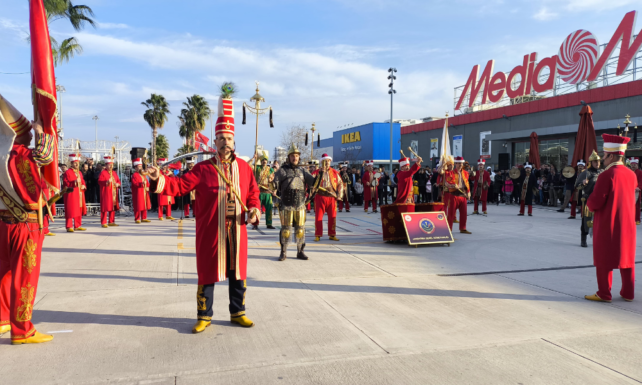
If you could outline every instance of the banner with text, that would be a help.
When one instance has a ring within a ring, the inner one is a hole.
[[[403,221],[408,239],[409,245],[437,244],[450,243],[454,242],[454,240],[444,212],[419,212],[415,213],[403,213]]]

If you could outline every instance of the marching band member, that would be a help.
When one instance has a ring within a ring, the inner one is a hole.
[[[190,206],[192,210],[192,217],[196,216],[195,215],[195,191],[193,190],[187,194],[182,197],[184,213],[185,218],[190,218]],[[194,167],[195,161],[193,157],[188,157],[190,158],[186,158],[186,168],[183,173],[183,175],[190,173]]]
[[[528,216],[532,216],[533,192],[537,185],[538,174],[537,169],[534,173],[532,165],[527,162],[524,164],[523,173],[524,177],[522,185],[520,204],[520,211],[518,216],[524,216],[525,206],[528,205]]]
[[[266,225],[268,229],[275,229],[272,222],[273,206],[273,202],[272,200],[274,192],[270,188],[274,179],[273,170],[268,164],[268,156],[264,151],[263,154],[259,157],[260,165],[255,166],[255,176],[261,193],[260,194],[261,208],[265,207],[266,221]],[[257,225],[254,229],[258,229]]]
[[[599,174],[602,170],[599,170],[601,157],[594,150],[589,159],[589,168],[585,170],[577,176],[575,183],[575,190],[578,191],[578,198],[580,198],[582,203],[581,208],[581,217],[582,221],[581,226],[581,247],[588,247],[586,240],[593,223],[593,214],[586,207],[586,202],[592,193]]]
[[[378,195],[377,191],[379,180],[378,178],[375,178],[375,172],[373,171],[374,161],[370,160],[365,162],[365,170],[362,176],[362,181],[364,188],[364,211],[367,212],[368,210],[369,203],[371,203],[373,208],[373,213],[377,213],[377,203]]]
[[[171,208],[175,201],[173,195],[168,195],[161,192],[157,194],[158,204],[158,217],[160,221],[164,220],[163,217],[163,213],[165,212],[166,217],[169,221],[175,219],[172,217]],[[173,178],[174,176],[167,165],[161,167],[161,172],[165,177],[167,179]],[[168,159],[166,158],[157,159],[159,164],[167,163]]]
[[[341,165],[341,170],[340,174],[343,186],[343,190],[344,192],[342,197],[340,197],[338,205],[339,207],[339,212],[343,211],[344,204],[345,204],[346,212],[350,212],[349,195],[350,186],[352,183],[350,179],[350,175],[347,172],[348,163],[346,162]]]
[[[327,211],[328,219],[328,231],[329,239],[333,241],[340,241],[336,236],[336,221],[337,199],[343,196],[344,190],[343,183],[340,174],[334,169],[330,167],[333,158],[327,154],[323,154],[322,157],[320,170],[317,170],[311,175],[316,177],[322,169],[323,173],[320,177],[318,192],[315,197],[315,202],[314,206],[315,212],[315,241],[318,242],[323,234],[323,216]]]
[[[479,214],[478,207],[481,199],[482,205],[482,211],[484,215],[487,215],[487,202],[488,190],[490,186],[491,180],[491,176],[489,172],[484,170],[485,162],[481,157],[478,161],[478,168],[477,172],[473,172],[474,184],[473,192],[474,206],[474,210],[473,214]]]
[[[248,240],[247,235],[246,222],[251,224],[259,222],[260,212],[259,188],[256,183],[251,165],[234,155],[235,139],[233,103],[231,97],[234,91],[232,85],[227,83],[222,86],[222,92],[218,107],[218,116],[215,128],[215,143],[217,150],[212,158],[196,164],[190,172],[178,178],[164,176],[156,167],[150,167],[149,174],[152,190],[165,196],[183,196],[194,189],[199,203],[196,209],[196,259],[198,279],[197,298],[197,321],[192,330],[193,334],[202,332],[211,325],[215,283],[228,280],[230,321],[244,327],[251,327],[255,324],[246,316],[245,309]]]
[[[456,216],[456,212],[458,209],[460,214],[459,223],[459,227],[460,233],[471,234],[466,228],[467,220],[467,203],[470,195],[469,176],[468,172],[462,169],[465,161],[463,157],[454,157],[455,168],[453,171],[444,171],[445,187],[448,191],[450,195],[450,199],[448,211],[448,222],[452,231]]]
[[[394,203],[414,203],[413,184],[413,176],[420,170],[421,166],[422,158],[418,158],[412,167],[410,167],[410,158],[404,157],[399,160],[400,170],[396,173],[397,183],[397,196]]]
[[[634,200],[635,190],[638,184],[635,173],[628,169],[623,161],[624,155],[630,138],[622,136],[602,134],[605,170],[598,177],[593,190],[587,201],[588,209],[594,213],[593,230],[593,257],[596,270],[598,290],[595,294],[584,296],[588,300],[606,302],[611,302],[612,269],[619,269],[622,281],[622,288],[619,295],[626,301],[634,300],[636,240],[636,230],[634,210],[635,204]]]
[[[100,175],[98,181],[100,187],[101,221],[102,227],[106,228],[109,226],[118,226],[115,222],[115,212],[120,209],[119,202],[119,188],[121,183],[117,174],[113,169],[113,158],[110,156],[105,156],[106,169],[103,170]]]
[[[152,221],[147,219],[147,210],[151,209],[151,202],[149,194],[149,184],[146,176],[143,171],[143,163],[141,158],[137,158],[133,160],[133,165],[135,168],[135,172],[132,176],[132,181],[131,186],[133,207],[135,218],[135,223],[139,223],[144,222],[148,223]]]
[[[570,178],[566,178],[566,189],[564,202],[559,210],[556,211],[560,212],[564,212],[569,202],[571,203],[571,211],[570,215],[568,219],[576,219],[576,211],[579,194],[579,192],[575,186],[577,181],[578,175],[585,171],[586,164],[583,159],[579,159],[577,163],[577,170],[575,174]]]
[[[71,168],[66,171],[63,175],[63,188],[74,189],[64,195],[64,201],[66,225],[67,232],[82,231],[87,230],[82,227],[82,216],[87,215],[87,208],[85,202],[85,198],[86,184],[82,174],[79,169],[80,158],[81,154],[70,154],[69,159],[71,163]]]

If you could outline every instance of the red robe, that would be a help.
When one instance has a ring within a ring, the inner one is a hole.
[[[83,216],[87,214],[87,210],[85,202],[85,190],[81,190],[79,186],[87,187],[82,174],[80,171],[75,171],[70,168],[63,175],[63,187],[73,187],[73,191],[64,195],[65,219],[71,219]]]
[[[159,194],[158,195],[158,202],[159,206],[170,206],[175,203],[174,196],[169,195],[161,193]],[[168,173],[164,175],[166,179],[169,178],[174,178],[174,174],[173,173],[168,171]]]
[[[487,201],[488,189],[490,185],[491,181],[489,172],[484,170],[483,173],[482,182],[483,186],[479,186],[479,171],[477,171],[474,180],[474,185],[473,192],[472,196],[473,198],[477,196],[477,188],[481,188],[481,201]]]
[[[420,168],[419,164],[415,163],[408,171],[398,171],[396,175],[397,179],[397,198],[395,203],[414,203],[413,185],[413,176]]]
[[[634,208],[635,204],[635,189],[637,182],[635,174],[622,163],[608,167],[599,175],[593,191],[586,203],[589,209],[594,212],[593,231],[593,247],[594,267],[607,269],[622,269],[633,268],[635,263],[636,243],[636,228]]]
[[[226,280],[227,271],[226,252],[224,243],[219,248],[219,240],[225,242],[226,231],[225,227],[226,183],[220,178],[211,161],[215,162],[220,170],[224,170],[222,163],[216,155],[212,159],[201,162],[195,165],[191,172],[178,178],[161,176],[157,181],[150,184],[154,192],[172,196],[183,196],[192,190],[196,190],[196,199],[199,203],[195,210],[196,228],[196,260],[199,286]],[[251,168],[243,159],[237,158],[231,163],[232,173],[231,181],[237,190],[248,210],[256,209],[260,210],[260,192]],[[247,275],[247,246],[246,215],[241,209],[237,200],[236,217],[236,254],[232,256],[236,263],[234,270],[238,280],[245,280]]]
[[[364,187],[364,201],[370,201],[377,198],[377,186],[371,186],[371,182],[374,178],[374,172],[365,171],[362,177],[362,183]]]
[[[118,194],[119,188],[115,185],[121,183],[117,174],[116,171],[112,170],[111,175],[105,168],[101,173],[98,180],[100,191],[100,198],[101,212],[115,211],[120,209],[119,204]]]
[[[131,183],[132,196],[133,210],[137,212],[151,209],[151,202],[148,189],[149,185],[147,177],[141,175],[140,173],[136,172],[132,177],[132,185]]]

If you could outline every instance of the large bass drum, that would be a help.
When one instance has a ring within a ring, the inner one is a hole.
[[[442,202],[431,202],[427,203],[423,203],[417,204],[415,206],[415,212],[433,212],[444,211],[445,213],[445,204]]]
[[[398,204],[394,204],[384,205],[380,207],[383,240],[388,242],[407,240],[405,229],[403,223],[402,215],[409,212],[414,213],[415,211],[415,204],[411,203],[400,203]]]

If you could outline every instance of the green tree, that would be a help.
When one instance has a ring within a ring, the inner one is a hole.
[[[169,158],[169,153],[170,147],[166,137],[164,135],[160,134],[156,139],[156,147],[157,157],[160,158]]]
[[[203,131],[206,126],[206,121],[210,118],[211,110],[206,99],[199,95],[196,94],[191,97],[187,97],[187,102],[183,102],[183,108],[178,118],[179,120],[179,135],[187,140],[187,144],[193,147],[195,143],[194,136],[197,131]]]
[[[176,151],[175,157],[176,157],[193,152],[195,152],[195,148],[189,144],[185,144]]]
[[[94,16],[93,10],[89,6],[83,5],[75,5],[69,0],[44,0],[44,4],[48,19],[48,24],[61,19],[67,19],[75,30],[79,31],[90,25],[95,28],[96,24],[93,18]],[[51,38],[52,52],[53,59],[56,66],[67,62],[76,55],[82,53],[83,49],[75,37],[70,37],[59,43],[53,38]]]
[[[158,147],[156,143],[158,134],[158,130],[163,128],[168,119],[166,115],[170,113],[169,108],[169,105],[165,98],[161,95],[151,94],[151,97],[141,104],[147,107],[143,117],[153,131],[153,136],[151,154],[152,164],[155,164],[155,160],[160,156],[156,152]],[[168,150],[164,155],[168,157]]]

